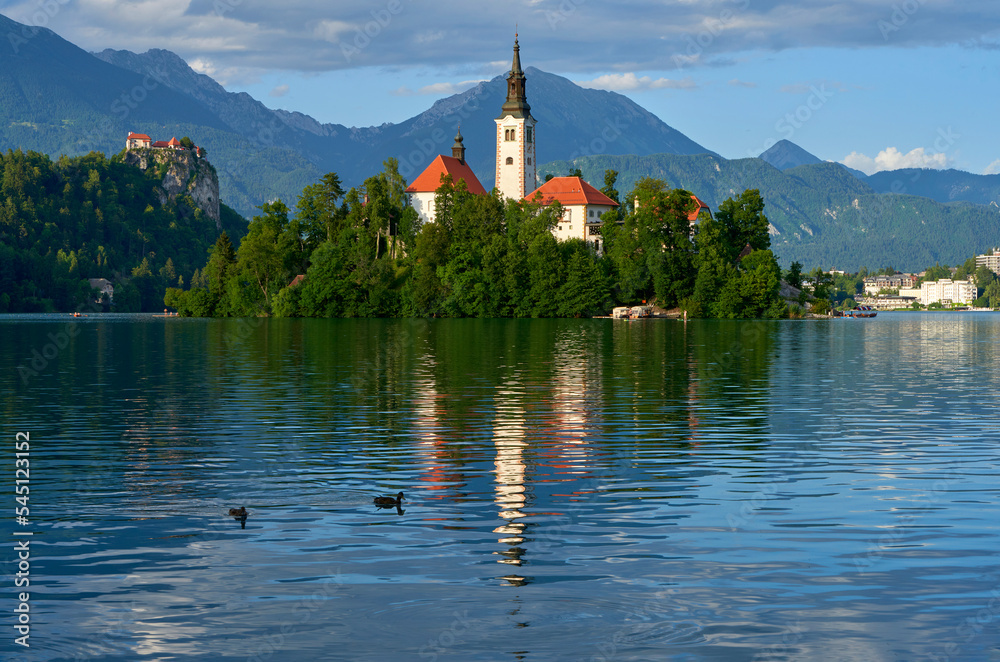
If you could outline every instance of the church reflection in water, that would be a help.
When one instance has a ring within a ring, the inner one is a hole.
[[[525,524],[522,520],[525,516],[523,509],[526,504],[526,490],[525,486],[526,466],[524,454],[528,444],[525,440],[525,418],[523,406],[518,403],[518,393],[510,388],[500,388],[497,394],[496,418],[494,423],[495,469],[495,502],[499,507],[499,514],[502,523],[492,531],[499,534],[498,542],[507,548],[495,553],[501,556],[498,563],[521,567],[522,562]],[[511,573],[501,578],[510,585],[523,585],[527,580],[512,569]]]
[[[681,326],[674,347],[646,353],[623,352],[620,362],[609,364],[594,348],[610,335],[626,349],[633,340],[618,327],[590,330],[577,328],[554,334],[545,348],[533,347],[530,360],[524,360],[519,347],[489,375],[451,372],[446,363],[437,361],[432,349],[419,358],[414,373],[414,431],[427,464],[421,477],[425,498],[453,502],[463,513],[469,508],[462,503],[484,506],[483,500],[491,498],[496,517],[492,530],[499,544],[491,553],[503,571],[496,577],[504,586],[522,586],[534,580],[527,568],[564,548],[566,534],[587,527],[585,515],[593,505],[593,495],[603,489],[601,475],[612,475],[619,452],[633,453],[647,436],[647,426],[660,426],[660,438],[668,433],[690,453],[697,449],[702,412],[698,358],[688,353]],[[442,513],[437,515],[444,527],[468,531],[469,523]],[[468,444],[469,438],[483,434],[492,445]],[[611,412],[604,400],[616,397],[621,404]]]

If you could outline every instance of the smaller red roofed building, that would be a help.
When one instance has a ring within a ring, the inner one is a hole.
[[[156,141],[152,143],[151,147],[156,148],[162,148],[179,150],[183,149],[180,142],[176,137],[172,137],[170,141]]]
[[[435,192],[441,185],[442,176],[449,175],[456,186],[460,181],[464,181],[469,193],[484,195],[488,193],[465,161],[463,139],[459,130],[453,146],[453,156],[439,155],[427,167],[406,189],[409,203],[417,212],[422,222],[427,223],[432,222],[436,219]]]
[[[707,213],[711,217],[712,215],[709,206],[703,201],[695,195],[691,195],[698,207],[691,212],[688,217],[689,221],[693,227],[696,223],[701,213]]]
[[[151,138],[145,134],[130,132],[127,137],[126,145],[126,149],[148,148],[151,147]]]
[[[579,177],[553,177],[524,198],[532,202],[539,198],[540,203],[547,206],[557,200],[563,208],[563,217],[553,230],[554,237],[561,241],[578,238],[592,243],[597,251],[601,252],[601,216],[606,212],[618,207],[618,203]]]
[[[701,214],[706,213],[711,219],[712,215],[710,207],[703,201],[695,195],[692,194],[692,198],[695,202],[697,206],[688,214],[688,219],[692,234]],[[640,205],[638,195],[634,200],[634,209],[638,210]]]

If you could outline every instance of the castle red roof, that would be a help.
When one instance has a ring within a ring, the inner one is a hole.
[[[133,139],[144,140],[148,141],[152,139],[148,135],[139,133],[134,133],[130,132],[127,137],[127,139]]]
[[[530,201],[534,200],[536,194],[541,194],[541,201],[544,206],[558,200],[562,206],[572,205],[601,205],[618,207],[619,204],[603,193],[579,177],[554,177],[524,198]]]
[[[446,174],[451,176],[455,185],[461,180],[465,181],[468,191],[475,194],[486,194],[486,191],[467,163],[460,161],[452,156],[438,155],[424,171],[407,187],[406,192],[410,193],[435,191],[441,186],[441,177]]]
[[[180,146],[181,144],[179,140],[174,137],[172,137],[170,141],[166,142],[168,146]]]

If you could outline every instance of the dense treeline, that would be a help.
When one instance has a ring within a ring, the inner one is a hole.
[[[436,193],[436,222],[423,224],[406,201],[405,183],[394,159],[387,160],[384,171],[345,193],[335,173],[305,188],[293,211],[280,201],[261,205],[237,251],[225,234],[218,239],[207,264],[189,289],[169,289],[164,302],[186,315],[213,316],[264,315],[318,317],[436,316],[459,317],[572,317],[608,313],[613,305],[655,301],[665,307],[682,306],[693,315],[739,318],[784,316],[787,308],[778,295],[781,273],[769,247],[768,223],[759,192],[749,191],[722,204],[714,220],[705,215],[693,236],[688,218],[696,206],[689,191],[669,189],[662,180],[642,179],[625,199],[639,203],[604,214],[602,229],[603,253],[582,240],[557,241],[551,231],[563,213],[557,202],[546,207],[537,202],[503,200],[497,195],[475,195],[446,178]],[[617,201],[616,172],[607,171],[603,191]]]
[[[162,310],[162,297],[167,287],[189,282],[204,262],[206,252],[218,234],[215,222],[205,216],[187,196],[162,206],[155,191],[160,182],[155,167],[145,172],[97,152],[75,158],[62,157],[54,163],[48,156],[34,152],[9,151],[0,155],[0,312],[71,311],[95,300],[88,278],[105,278],[113,282],[115,311]],[[242,232],[243,219],[222,205],[222,225],[238,237]]]
[[[694,192],[714,209],[734,191],[757,188],[768,203],[768,217],[772,224],[772,245],[786,267],[794,261],[823,268],[856,271],[863,265],[880,264],[890,258],[898,268],[913,272],[936,262],[955,264],[976,251],[1000,245],[1000,211],[996,207],[958,202],[942,203],[921,196],[921,186],[945,175],[926,172],[920,181],[902,173],[890,182],[893,193],[880,193],[836,163],[823,163],[801,166],[782,171],[757,158],[729,160],[711,155],[597,155],[541,165],[538,172],[565,172],[577,166],[591,182],[607,169],[619,170],[623,186],[629,186],[646,176],[659,177]]]

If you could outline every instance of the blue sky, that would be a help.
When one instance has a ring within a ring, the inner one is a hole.
[[[393,0],[316,2],[312,0],[149,0],[141,2],[114,0],[0,0],[0,12],[18,21],[48,27],[85,49],[171,50],[233,91],[246,91],[269,106],[304,112],[321,121],[360,127],[401,121],[427,109],[433,102],[508,70],[514,30],[519,31],[522,63],[594,87],[622,92],[697,142],[731,159],[757,154],[777,139],[787,138],[823,159],[844,162],[867,172],[904,167],[953,167],[977,173],[1000,173],[1000,143],[996,121],[1000,72],[1000,4],[993,0],[634,0],[612,4],[593,0],[512,0],[506,3],[470,3],[463,0]]]

